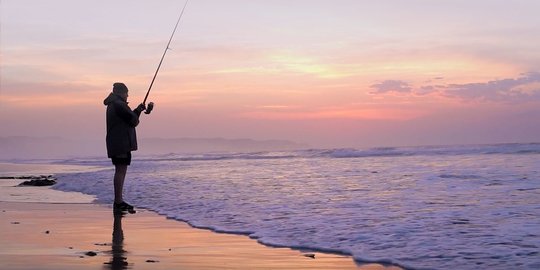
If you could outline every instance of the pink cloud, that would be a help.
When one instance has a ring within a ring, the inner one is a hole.
[[[430,84],[413,87],[408,82],[400,80],[389,80],[370,86],[376,90],[371,94],[379,94],[400,93],[419,96],[434,94],[448,98],[470,101],[506,103],[515,103],[535,101],[540,101],[540,72],[528,72],[516,78],[507,78],[483,82],[475,82],[459,84]]]
[[[395,92],[398,93],[410,93],[412,89],[407,82],[398,80],[385,80],[383,82],[371,85],[370,87],[375,90],[372,94],[378,94]]]

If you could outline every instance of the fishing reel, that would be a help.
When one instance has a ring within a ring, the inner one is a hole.
[[[154,107],[154,103],[153,102],[149,102],[147,106],[145,111],[143,112],[146,114],[150,114],[152,111]]]

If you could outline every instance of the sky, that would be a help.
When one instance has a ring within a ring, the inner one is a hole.
[[[290,140],[316,147],[364,147],[532,142],[540,140],[540,0],[379,0],[271,0],[190,0],[149,97],[156,105],[151,115],[143,115],[137,131],[139,138],[238,138]],[[185,1],[99,0],[87,1],[57,0],[0,0],[0,137],[17,136],[47,136],[84,139],[105,139],[105,107],[102,100],[110,93],[113,82],[124,82],[130,89],[130,106],[134,108],[142,101]]]

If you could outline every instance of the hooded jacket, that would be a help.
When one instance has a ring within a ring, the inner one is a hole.
[[[107,153],[109,158],[120,155],[126,154],[137,149],[137,141],[135,128],[139,123],[140,110],[131,110],[128,105],[126,100],[117,94],[111,93],[104,101],[104,103],[107,107],[106,117],[107,131],[106,139]]]

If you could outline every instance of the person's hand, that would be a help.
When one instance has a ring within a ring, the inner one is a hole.
[[[139,113],[145,110],[146,108],[146,106],[145,105],[141,103],[136,109]]]

